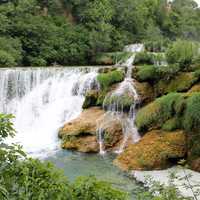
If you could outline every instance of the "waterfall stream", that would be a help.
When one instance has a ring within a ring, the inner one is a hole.
[[[81,112],[84,99],[84,94],[89,90],[98,87],[96,80],[97,72],[96,68],[49,68],[20,68],[0,69],[0,112],[5,113],[11,113],[15,115],[14,126],[17,131],[15,138],[8,141],[22,144],[27,153],[33,156],[45,156],[58,148],[59,144],[57,134],[58,129],[65,123],[77,117]]]
[[[129,140],[134,143],[138,142],[140,140],[140,136],[134,123],[135,121],[136,110],[136,106],[139,102],[139,96],[137,92],[134,84],[134,80],[132,78],[132,70],[134,66],[133,65],[136,53],[144,50],[144,46],[141,44],[133,44],[125,47],[124,50],[126,52],[132,52],[133,54],[127,59],[125,63],[121,63],[120,65],[127,68],[127,69],[124,81],[120,83],[118,87],[113,91],[111,95],[110,94],[105,97],[103,108],[108,111],[104,114],[104,118],[99,125],[97,132],[99,136],[99,140],[100,154],[105,154],[106,151],[104,149],[103,140],[103,131],[104,131],[102,127],[106,127],[109,122],[110,119],[115,119],[120,121],[122,126],[123,138],[123,140],[118,150],[116,150],[116,153],[122,153],[126,145]],[[117,100],[110,102],[109,106],[105,106],[105,102],[107,101],[107,98],[120,97],[115,99],[121,99],[119,98],[125,94],[127,94],[133,98],[133,102],[129,109],[128,113],[123,111],[124,110],[123,106],[119,104],[118,100]],[[119,66],[119,63],[116,65]]]

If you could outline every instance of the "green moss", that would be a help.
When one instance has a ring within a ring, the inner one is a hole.
[[[133,105],[134,101],[134,97],[129,95],[130,94],[125,93],[122,95],[111,95],[106,97],[104,101],[104,107],[107,108],[110,106],[108,105],[116,104],[118,108],[124,111],[129,111],[131,106]]]
[[[180,127],[180,123],[178,118],[174,117],[175,118],[172,118],[168,120],[163,124],[162,129],[162,130],[167,131],[173,131],[179,128]]]
[[[92,90],[88,92],[87,93],[85,97],[85,100],[82,107],[84,109],[94,106],[96,106],[98,97],[98,91],[94,90]]]
[[[186,130],[191,131],[196,131],[200,132],[200,93],[195,93],[187,99],[187,105],[184,117],[184,126]]]
[[[159,98],[153,102],[139,110],[136,116],[136,125],[140,131],[144,131],[150,129],[148,128],[157,127],[162,127],[163,123],[170,119],[171,118],[176,114],[175,105],[177,105],[177,102],[182,100],[181,99],[183,98],[181,94],[177,93],[171,93],[169,94]]]
[[[107,73],[102,73],[98,75],[97,79],[99,82],[102,90],[107,90],[109,86],[110,86],[115,83],[117,83],[123,81],[124,77],[124,73],[120,70],[114,70],[116,71],[112,71]]]
[[[145,66],[141,66],[137,68],[138,70],[136,74],[136,79],[142,82],[145,81],[157,80],[155,79],[158,78],[157,75],[156,67],[155,67],[152,65],[143,65]]]
[[[172,92],[182,92],[186,91],[191,88],[193,84],[195,84],[198,80],[194,73],[180,73],[180,74],[169,80],[161,80],[156,84],[155,88],[157,95],[166,94]]]
[[[107,91],[103,90],[101,92],[100,90],[96,103],[97,106],[102,106],[107,93]]]

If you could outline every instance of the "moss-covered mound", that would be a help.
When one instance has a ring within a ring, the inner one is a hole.
[[[165,94],[172,92],[184,92],[190,89],[198,80],[194,73],[190,72],[182,72],[175,76],[175,77],[168,80],[162,79],[164,80],[159,80],[157,84],[155,85],[155,89],[157,96]]]
[[[129,145],[127,149],[121,154],[117,158],[114,162],[119,167],[124,170],[147,170],[164,169],[175,163],[177,161],[182,158],[186,155],[186,136],[184,132],[179,130],[174,132],[168,132],[157,130],[153,130],[155,131],[148,132],[138,143]]]
[[[114,106],[114,107],[120,111],[124,111],[126,112],[130,111],[131,106],[134,104],[134,96],[133,96],[127,92],[125,93],[124,93],[120,95],[116,94],[112,94],[108,95],[105,97],[103,105],[104,109],[109,109],[109,108]]]
[[[82,108],[85,109],[90,107],[95,106],[97,105],[97,101],[99,93],[97,90],[91,90],[87,92],[85,98]]]
[[[176,116],[177,115],[181,114],[182,110],[181,106],[183,106],[184,99],[184,95],[177,93],[171,93],[169,94],[159,98],[158,99],[139,110],[136,116],[136,126],[138,127],[139,131],[145,131],[152,128],[158,128],[162,127],[165,122],[170,119]]]
[[[116,71],[111,71],[107,73],[100,73],[97,77],[97,79],[100,85],[102,90],[106,90],[113,84],[118,83],[124,80],[124,76],[125,76],[124,72],[120,70],[114,70]]]
[[[188,157],[187,157],[189,165],[194,166],[192,163],[200,158],[200,93],[198,92],[196,93],[171,93],[155,100],[155,101],[144,107],[137,113],[136,120],[136,124],[139,130],[144,133],[145,131],[158,128],[167,131],[173,131],[177,129],[183,129],[187,134],[188,153]],[[196,170],[196,164],[195,167]]]

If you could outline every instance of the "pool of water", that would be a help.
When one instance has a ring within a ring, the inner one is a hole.
[[[63,169],[65,174],[72,183],[77,177],[82,176],[88,176],[92,175],[98,178],[98,179],[106,181],[110,183],[115,187],[119,188],[126,191],[126,192],[130,193],[132,200],[136,199],[134,198],[137,193],[142,187],[141,185],[140,185],[132,178],[127,174],[121,171],[116,167],[112,164],[113,158],[114,160],[115,155],[108,154],[103,156],[98,154],[86,154],[69,151],[64,150],[61,150],[46,159],[54,163],[58,168]]]

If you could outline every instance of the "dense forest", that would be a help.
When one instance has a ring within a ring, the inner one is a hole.
[[[192,0],[176,0],[169,4],[167,0],[125,0],[121,1],[115,0],[23,0],[2,0],[0,3],[0,66],[47,66],[55,64],[64,65],[76,65],[95,64],[95,57],[102,52],[108,52],[119,51],[127,44],[138,42],[144,42],[146,46],[153,50],[162,49],[178,38],[183,39],[200,41],[200,10],[196,2]]]

